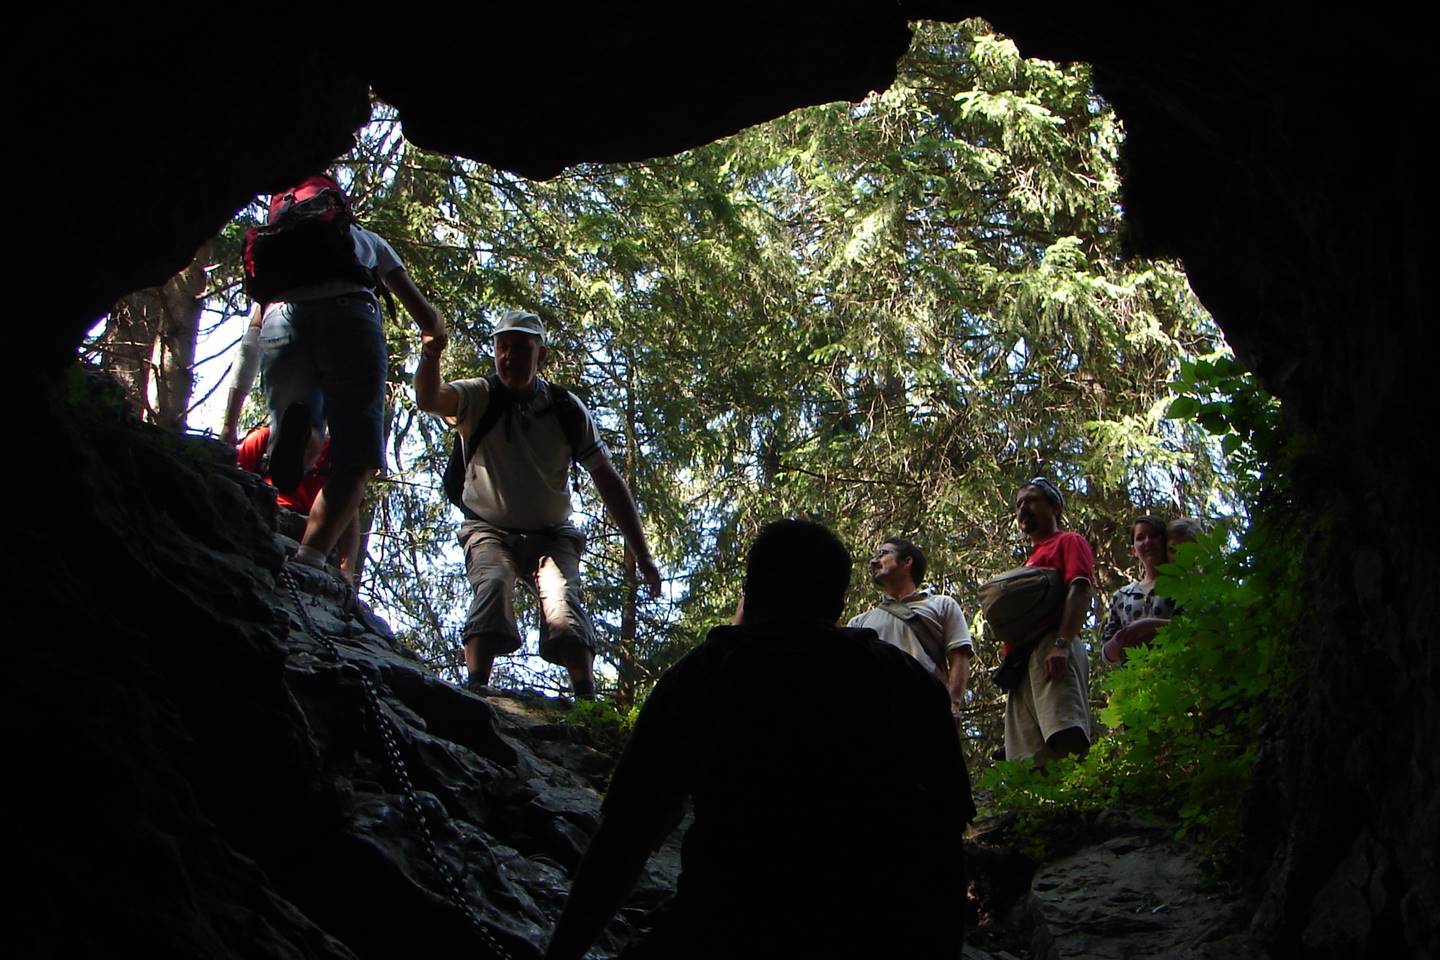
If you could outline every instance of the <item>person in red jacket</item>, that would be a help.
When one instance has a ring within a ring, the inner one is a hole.
[[[1065,500],[1057,487],[1045,477],[1036,477],[1020,488],[1014,502],[1016,524],[1034,545],[1026,566],[1060,570],[1067,591],[1048,635],[1041,641],[1029,659],[1027,672],[1019,685],[1007,695],[1004,731],[1006,759],[1014,760],[1032,756],[1038,765],[1065,755],[1085,756],[1092,740],[1088,700],[1088,656],[1079,636],[1092,595],[1094,560],[1092,548],[1083,535],[1059,528]]]

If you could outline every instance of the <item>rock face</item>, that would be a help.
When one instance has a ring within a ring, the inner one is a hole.
[[[327,930],[365,956],[414,950],[414,922],[438,925],[463,942],[468,928],[461,909],[447,899],[452,880],[481,925],[515,957],[536,955],[564,903],[570,877],[598,823],[600,797],[579,770],[602,770],[614,761],[585,746],[583,730],[556,723],[556,707],[537,697],[529,703],[510,696],[482,698],[438,678],[397,645],[388,628],[327,573],[289,565],[270,597],[284,619],[285,679],[343,801],[328,838],[317,838],[348,866],[343,872],[321,864],[325,881],[285,891],[309,914],[325,917]],[[635,892],[638,902],[655,904],[671,892],[678,872],[678,851],[670,846],[658,854]],[[600,946],[631,933],[622,918]],[[393,739],[393,755],[380,726],[389,726]],[[470,947],[487,953],[487,944],[476,941]],[[419,914],[396,908],[408,902]]]
[[[97,509],[85,517],[93,546],[134,546],[129,565],[111,571],[112,592],[89,600],[110,613],[97,619],[64,603],[73,586],[64,560],[52,559],[54,595],[32,598],[58,622],[80,616],[95,644],[79,649],[34,636],[12,658],[7,708],[23,721],[22,767],[38,772],[17,807],[19,872],[28,878],[35,955],[144,953],[196,957],[263,956],[367,957],[452,949],[491,955],[483,934],[448,899],[447,871],[486,932],[517,958],[538,956],[598,816],[600,799],[591,778],[610,764],[538,699],[482,698],[444,682],[397,645],[388,628],[329,574],[283,564],[285,538],[274,534],[274,492],[225,462],[230,452],[207,441],[175,438],[129,420],[111,393],[80,381],[60,400],[74,470],[58,488]],[[636,905],[654,905],[673,889],[679,853],[672,843],[656,855],[636,891]],[[97,462],[108,462],[142,489],[166,493],[109,511]],[[384,745],[383,725],[413,787],[413,807]],[[633,932],[623,914],[598,946],[613,947]],[[81,922],[66,919],[74,904],[86,904]],[[152,611],[137,622],[129,611],[139,605]],[[46,751],[51,735],[66,749]]]
[[[217,941],[217,918],[244,905],[268,924],[248,945],[280,930],[312,952],[331,949],[278,904],[239,897],[246,862],[205,830],[176,834],[198,803],[219,826],[238,809],[281,824],[235,849],[285,848],[285,820],[296,808],[319,817],[338,803],[317,786],[313,744],[287,726],[296,706],[283,681],[283,655],[260,593],[235,586],[223,597],[207,592],[219,569],[246,574],[269,549],[263,524],[251,524],[256,547],[187,565],[185,540],[209,543],[221,517],[248,504],[246,489],[198,479],[101,435],[113,426],[77,427],[58,407],[64,369],[85,329],[121,295],[165,280],[250,197],[308,173],[343,151],[367,110],[367,87],[392,91],[428,142],[534,172],[571,161],[665,152],[792,108],[883,84],[906,17],[988,16],[1029,55],[1088,61],[1125,124],[1126,218],[1137,251],[1181,256],[1193,285],[1246,362],[1285,403],[1299,453],[1288,511],[1309,536],[1305,549],[1307,619],[1293,638],[1306,673],[1272,732],[1257,793],[1256,862],[1268,865],[1255,928],[1283,954],[1424,956],[1440,947],[1440,753],[1430,744],[1440,724],[1433,595],[1440,568],[1432,538],[1420,536],[1434,457],[1426,432],[1434,317],[1422,257],[1423,172],[1415,117],[1429,32],[1389,11],[1357,30],[1352,20],[1254,8],[1242,20],[1216,12],[1188,17],[1184,27],[1123,11],[934,2],[846,4],[823,17],[785,16],[771,7],[731,30],[613,15],[581,22],[542,11],[477,16],[464,33],[493,49],[536,51],[534,69],[490,71],[432,34],[453,10],[407,9],[413,32],[378,52],[371,33],[305,45],[304,54],[213,62],[234,24],[209,37],[186,16],[86,31],[70,21],[23,25],[37,92],[21,98],[20,128],[44,149],[43,186],[19,191],[29,288],[45,299],[18,324],[19,377],[30,423],[43,433],[17,480],[13,591],[37,604],[46,627],[14,644],[19,691],[7,704],[30,732],[20,768],[42,783],[21,810],[64,836],[35,869],[36,913],[64,929],[68,903],[84,903],[96,925],[132,926],[201,863],[226,866],[229,886],[173,901],[165,936],[177,955]],[[226,711],[194,714],[209,692],[231,684],[249,691]],[[254,790],[243,774],[263,758],[287,784]],[[121,867],[139,857],[152,866],[153,888],[136,890]],[[447,59],[466,63],[451,86],[424,83]],[[669,73],[637,86],[650,50]]]
[[[1033,955],[1036,960],[1224,960],[1259,956],[1241,943],[1234,932],[1246,919],[1235,903],[1208,889],[1200,864],[1193,851],[1149,837],[1131,834],[1112,838],[1042,867],[1033,879],[1026,911],[1033,926]]]

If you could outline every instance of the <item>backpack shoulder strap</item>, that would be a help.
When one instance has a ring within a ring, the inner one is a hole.
[[[941,673],[948,676],[948,657],[944,650],[943,637],[935,635],[926,627],[931,626],[918,610],[912,605],[888,596],[878,607],[905,623],[920,646],[936,664]]]
[[[448,500],[460,509],[463,515],[470,519],[480,519],[463,502],[463,492],[466,470],[480,443],[488,432],[499,420],[509,406],[510,395],[500,382],[498,375],[492,374],[485,378],[488,385],[488,400],[486,408],[468,437],[463,438],[457,430],[454,440],[451,454],[443,475],[442,486]]]
[[[487,406],[467,439],[465,449],[467,460],[473,457],[482,439],[499,421],[509,407],[511,399],[509,392],[502,384],[498,375],[492,374],[485,377],[488,388]]]
[[[908,623],[918,618],[919,614],[912,606],[892,597],[888,597],[879,604],[879,608],[901,620]]]
[[[584,436],[585,422],[585,414],[579,402],[572,392],[551,382],[550,387],[552,402],[552,409],[555,414],[570,448],[572,462],[578,463]]]

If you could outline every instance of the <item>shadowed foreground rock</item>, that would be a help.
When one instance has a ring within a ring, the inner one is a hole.
[[[356,868],[328,878],[332,893],[323,899],[328,928],[365,955],[415,948],[414,922],[451,928],[457,941],[467,937],[467,925],[444,896],[447,884],[433,862],[368,715],[362,673],[377,691],[441,858],[488,929],[518,957],[537,953],[563,903],[573,871],[598,823],[600,797],[580,771],[608,766],[611,762],[583,744],[584,733],[555,722],[558,707],[539,698],[479,697],[440,679],[397,645],[388,627],[361,603],[350,603],[342,586],[328,574],[290,565],[304,615],[285,586],[271,595],[286,624],[285,679],[346,797],[333,842]],[[678,849],[668,845],[658,854],[635,892],[638,903],[656,905],[672,890],[678,869]],[[604,946],[631,933],[622,918]],[[397,925],[396,907],[404,902],[415,911]],[[340,659],[311,630],[329,636]]]
[[[31,881],[22,891],[22,953],[73,956],[135,954],[163,957],[370,957],[450,953],[490,956],[483,939],[446,897],[447,885],[416,828],[372,717],[365,680],[375,689],[441,860],[485,928],[517,958],[538,956],[599,816],[601,786],[613,763],[553,700],[515,695],[481,698],[442,680],[398,644],[388,627],[327,573],[283,564],[289,541],[278,533],[274,492],[233,465],[233,452],[208,440],[177,437],[135,422],[113,382],[76,371],[49,399],[43,455],[54,465],[51,494],[76,509],[54,513],[51,538],[20,543],[21,554],[51,574],[27,605],[94,638],[84,648],[58,644],[37,630],[12,646],[5,703],[15,719],[22,768],[40,772],[17,792],[17,874]],[[1231,935],[1245,918],[1203,890],[1195,861],[1173,844],[1126,835],[1041,868],[1027,888],[1038,957],[1236,956]],[[681,826],[655,856],[595,954],[613,954],[675,887]],[[987,916],[1025,895],[1032,865],[1004,848],[1003,830],[971,846],[971,866]],[[74,544],[122,556],[83,607],[73,602],[89,555]],[[968,960],[1010,957],[967,945]]]
[[[444,897],[445,886],[411,820],[367,708],[364,676],[375,686],[442,859],[486,927],[518,958],[536,956],[568,889],[568,878],[597,822],[600,799],[591,782],[545,756],[594,772],[605,762],[555,722],[556,707],[500,697],[489,702],[439,679],[398,646],[387,627],[325,573],[293,567],[301,603],[318,629],[332,636],[339,659],[307,630],[289,591],[277,583],[286,541],[274,533],[274,493],[232,465],[233,453],[208,441],[173,437],[131,421],[114,391],[78,375],[55,395],[46,454],[57,464],[54,495],[77,505],[74,517],[57,511],[53,539],[21,545],[50,571],[46,595],[28,599],[57,622],[83,620],[92,648],[48,644],[43,631],[14,646],[6,703],[19,721],[22,769],[39,771],[16,804],[18,872],[31,882],[21,908],[31,919],[21,942],[39,955],[367,957],[449,952],[489,955],[467,920]],[[88,557],[74,543],[129,554],[90,601],[107,616],[76,609],[74,572]],[[635,891],[636,907],[658,904],[674,886],[678,853],[666,846]],[[118,510],[97,462],[126,477],[130,501]],[[623,914],[599,946],[610,949],[633,933]],[[39,725],[66,750],[46,753],[27,732]],[[14,682],[43,674],[59,684]],[[106,655],[123,644],[127,658]]]
[[[1026,907],[1033,930],[1034,957],[1040,960],[1248,960],[1263,956],[1245,945],[1238,933],[1247,918],[1244,905],[1223,897],[1208,884],[1197,855],[1183,846],[1132,834],[1111,838],[1042,867],[1035,875]]]

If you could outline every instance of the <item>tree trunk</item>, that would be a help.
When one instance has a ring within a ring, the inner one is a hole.
[[[639,586],[636,557],[629,544],[624,547],[622,566],[622,600],[619,649],[621,654],[617,668],[616,707],[627,710],[635,701],[644,672],[639,662],[640,654],[638,647],[638,596]],[[633,357],[627,348],[625,352],[625,368],[626,386],[624,420],[626,455],[621,461],[620,470],[624,480],[633,493],[635,468],[639,454],[635,425],[636,407],[634,392]]]
[[[112,311],[100,344],[103,366],[116,377],[135,409],[144,419],[172,431],[184,430],[193,386],[193,363],[207,277],[204,265],[210,255],[208,242],[198,250],[190,265],[161,286],[137,291],[120,300]]]

